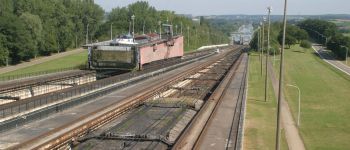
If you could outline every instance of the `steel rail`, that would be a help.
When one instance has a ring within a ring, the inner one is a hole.
[[[241,61],[242,61],[242,55],[237,61],[230,69],[230,70],[225,77],[209,98],[208,100],[196,115],[191,122],[186,128],[176,142],[172,149],[178,150],[185,149],[193,149],[195,146],[199,138],[203,131],[205,131],[206,126],[209,122],[217,108],[217,107],[221,101],[220,100],[225,93],[228,86],[231,82]]]
[[[117,102],[105,108],[102,108],[96,111],[82,117],[74,121],[59,128],[57,128],[47,133],[25,142],[14,147],[12,149],[24,149],[28,148],[39,149],[50,149],[57,148],[61,146],[66,144],[73,139],[81,136],[105,124],[129,110],[137,106],[152,95],[156,91],[162,90],[163,86],[169,86],[175,82],[182,79],[186,78],[190,73],[197,72],[201,69],[214,63],[218,60],[224,58],[230,51],[221,54],[204,63],[197,66],[193,66],[189,69],[183,72],[178,73],[171,76],[171,80],[166,81],[148,88],[134,96],[125,99],[121,102]],[[55,134],[77,123],[77,127],[58,135]],[[90,118],[90,116],[98,115],[98,117]],[[78,123],[86,120],[84,124],[79,124]],[[53,138],[47,139],[50,136],[54,136]],[[40,141],[43,139],[47,141]],[[102,115],[98,114],[103,112]],[[237,50],[233,51],[237,53]],[[38,143],[40,145],[34,145]]]

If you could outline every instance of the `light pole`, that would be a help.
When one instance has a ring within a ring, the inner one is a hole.
[[[187,35],[188,42],[188,46],[190,46],[190,36],[189,31],[190,27],[188,26],[187,25],[187,29],[188,37]]]
[[[135,15],[132,15],[131,17],[133,25],[133,33],[132,31],[133,40],[134,42],[134,35],[135,33],[134,30],[135,32],[134,28],[135,30],[134,25]]]
[[[264,48],[265,44],[264,46],[265,42],[264,36],[265,26],[264,28],[265,21],[265,17],[263,17],[262,28],[262,43],[261,41],[262,48],[262,52],[261,53],[263,58],[264,50]],[[263,76],[263,59],[261,59],[261,76]]]
[[[348,52],[349,48],[347,46],[346,48],[346,53],[345,58],[346,56],[345,60],[346,58],[345,63],[348,64],[347,62],[348,60]]]
[[[266,71],[265,76],[265,102],[267,102],[268,92],[268,65],[269,51],[269,47],[267,47],[265,55],[266,55],[265,68]],[[269,42],[269,28],[268,31],[268,39],[267,39]],[[264,17],[264,22],[266,21],[266,17]]]
[[[180,26],[181,34],[182,36],[183,32],[183,23],[181,21],[181,28]]]
[[[111,40],[113,40],[113,23],[111,23]]]
[[[258,41],[257,46],[258,51],[261,51],[260,42],[261,44],[260,39],[261,34],[260,36],[261,32],[261,28],[259,25],[257,35],[258,39],[257,43]],[[260,60],[261,62],[262,56],[260,52],[260,54],[260,58],[259,56]]]
[[[300,102],[301,96],[301,91],[299,87],[295,85],[287,84],[287,86],[296,88],[298,91],[298,113],[297,124],[298,128],[300,124],[300,114],[301,110],[300,112],[301,108],[301,100]]]
[[[286,32],[286,26],[287,20],[286,16],[287,10],[287,0],[285,0],[284,4],[284,8],[283,25],[283,31],[282,46],[280,60],[280,68],[279,81],[278,98],[277,115],[277,121],[276,138],[276,143],[275,148],[276,150],[280,150],[280,135],[281,117],[280,119],[281,113],[282,104],[281,100],[283,95],[282,91],[283,92],[284,67],[284,55]]]
[[[178,33],[178,25],[175,25],[176,31],[176,36]]]
[[[161,30],[161,23],[162,25],[161,21],[158,22],[159,26],[159,38],[162,39],[161,33],[162,35]]]
[[[267,83],[268,79],[268,61],[270,53],[270,19],[271,21],[270,16],[272,8],[270,5],[268,8],[267,6],[268,16],[268,28],[267,43],[266,61],[266,70],[265,85],[265,102],[267,101],[268,95],[268,81]]]
[[[88,37],[89,39],[89,34],[88,36],[89,32],[89,23],[87,24],[86,35],[86,43],[87,45],[89,41]]]

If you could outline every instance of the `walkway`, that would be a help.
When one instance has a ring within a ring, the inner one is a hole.
[[[54,54],[54,55],[41,58],[33,60],[29,62],[26,62],[22,63],[12,66],[11,66],[0,68],[0,73],[5,73],[13,71],[24,68],[38,64],[39,64],[50,61],[56,59],[61,58],[66,56],[80,53],[84,51],[84,49],[80,48],[79,49],[71,50],[72,51],[63,52],[58,54]]]
[[[324,47],[317,45],[313,45],[312,47],[317,54],[321,57],[321,59],[328,63],[339,70],[347,74],[348,75],[350,75],[350,67],[346,65],[340,61],[335,59],[333,56],[329,55],[329,51],[324,49]]]
[[[296,124],[293,119],[289,106],[286,100],[282,96],[282,106],[281,110],[282,114],[281,113],[282,121],[282,127],[284,128],[285,132],[285,134],[288,145],[289,150],[305,150],[305,146],[297,128]],[[271,62],[269,62],[268,65],[268,69],[270,77],[273,87],[276,98],[278,97],[278,92],[279,82],[275,75]]]

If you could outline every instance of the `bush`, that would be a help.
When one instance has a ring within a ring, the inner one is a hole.
[[[306,48],[311,48],[311,43],[310,42],[306,40],[302,40],[300,44],[301,47]]]

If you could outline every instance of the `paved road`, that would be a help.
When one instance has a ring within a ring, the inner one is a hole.
[[[5,73],[13,71],[24,68],[34,65],[46,62],[52,60],[64,57],[70,55],[80,53],[84,51],[84,49],[80,48],[78,49],[77,49],[52,55],[52,56],[45,57],[33,60],[29,62],[26,62],[18,64],[17,65],[11,66],[0,68],[0,73]]]
[[[285,132],[285,134],[288,145],[289,150],[305,150],[305,146],[301,137],[298,129],[295,122],[294,121],[292,116],[291,111],[287,102],[282,95],[282,110],[281,108],[282,115],[282,127],[284,128]],[[276,78],[273,67],[271,62],[269,62],[268,65],[268,69],[270,77],[273,87],[276,98],[278,97],[278,89],[279,85],[278,78]]]
[[[341,62],[342,61],[337,60],[332,56],[327,53],[330,51],[326,50],[325,49],[325,48],[321,46],[317,45],[313,45],[312,47],[317,54],[321,57],[321,59],[328,63],[339,70],[347,74],[348,75],[350,75],[350,67]]]

